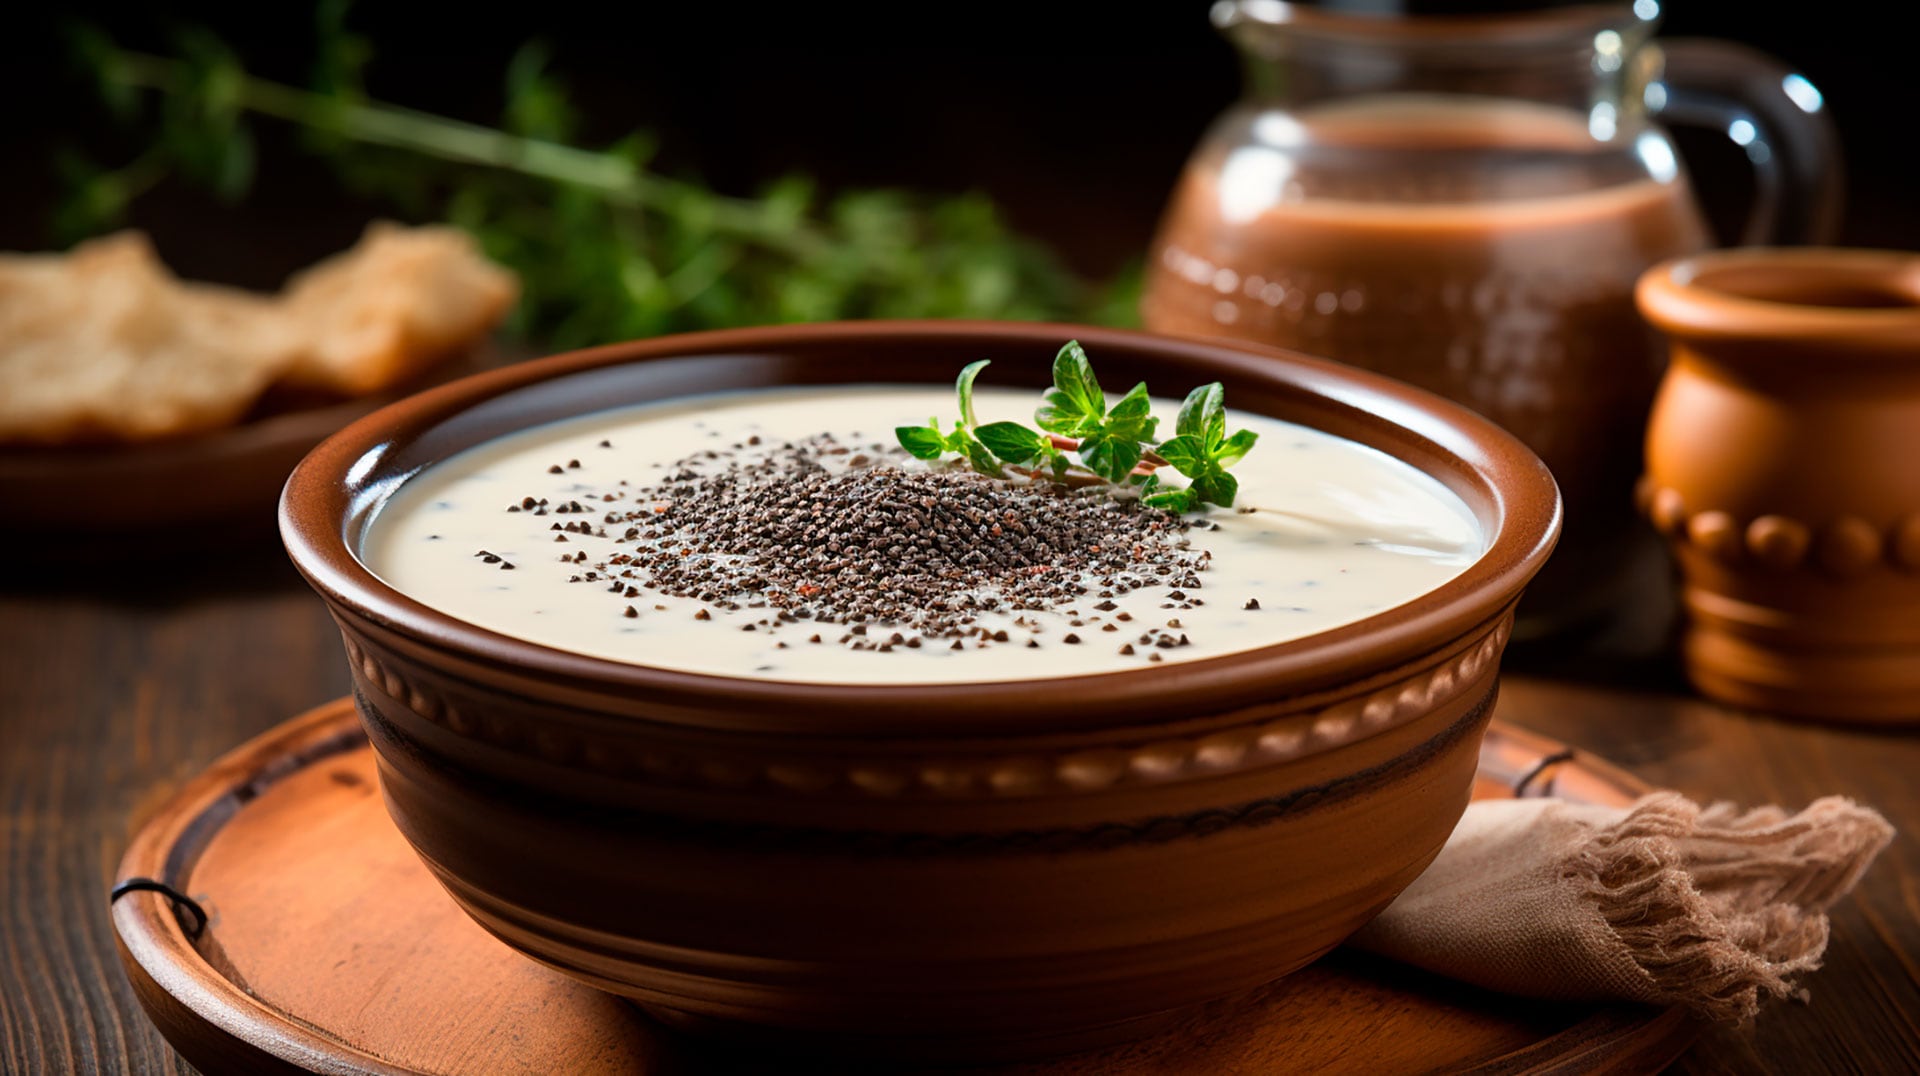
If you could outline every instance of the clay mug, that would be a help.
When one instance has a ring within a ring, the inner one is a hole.
[[[1803,77],[1757,52],[1717,40],[1654,40],[1661,5],[1654,1],[1557,4],[1536,0],[1319,0],[1313,3],[1219,0],[1211,18],[1242,54],[1246,94],[1212,126],[1189,161],[1149,251],[1142,307],[1144,327],[1159,333],[1241,339],[1318,355],[1385,373],[1465,403],[1521,438],[1549,464],[1567,502],[1566,534],[1554,558],[1529,591],[1516,632],[1532,637],[1604,618],[1641,531],[1631,505],[1642,428],[1659,376],[1663,346],[1633,312],[1633,284],[1654,263],[1707,249],[1710,238],[1666,124],[1702,125],[1723,132],[1744,150],[1759,180],[1744,243],[1796,244],[1829,241],[1839,211],[1839,146],[1817,90]]]
[[[1693,682],[1708,696],[1739,705],[1818,719],[1920,724],[1920,254],[1856,250],[1755,248],[1671,260],[1650,270],[1637,285],[1641,312],[1672,340],[1672,361],[1658,394],[1647,438],[1642,506],[1669,541],[1684,580],[1684,659]]]

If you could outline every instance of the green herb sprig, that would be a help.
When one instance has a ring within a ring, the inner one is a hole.
[[[1176,512],[1192,511],[1205,504],[1232,507],[1239,482],[1226,470],[1252,450],[1259,436],[1251,430],[1226,433],[1223,386],[1218,381],[1193,389],[1176,417],[1176,436],[1154,444],[1157,425],[1145,382],[1137,384],[1110,407],[1083,347],[1071,340],[1056,354],[1052,368],[1053,383],[1034,414],[1038,430],[1010,420],[978,425],[973,405],[974,382],[990,360],[969,363],[955,380],[960,417],[945,431],[936,416],[925,426],[901,426],[894,431],[901,446],[917,459],[934,460],[955,453],[977,472],[1004,480],[1010,467],[1028,478],[1070,485],[1106,484],[1136,490],[1146,504]],[[1168,485],[1161,475],[1166,467],[1188,478],[1185,486]]]
[[[1127,323],[1138,297],[1137,270],[1104,289],[1079,279],[1041,245],[1009,229],[992,200],[978,193],[936,195],[887,189],[821,190],[805,176],[788,176],[755,193],[721,193],[694,179],[666,175],[652,164],[657,141],[644,130],[597,149],[578,142],[583,123],[537,41],[519,51],[504,72],[504,112],[497,128],[433,115],[371,98],[361,78],[374,50],[346,27],[347,2],[323,0],[317,5],[315,73],[308,88],[253,75],[217,37],[201,30],[181,33],[174,56],[126,50],[100,31],[75,31],[75,53],[109,111],[144,137],[144,147],[128,164],[106,168],[71,153],[60,162],[66,195],[55,222],[62,243],[121,225],[139,196],[175,176],[236,200],[252,186],[258,169],[250,120],[263,117],[293,125],[305,149],[329,166],[348,189],[379,199],[407,219],[448,221],[474,234],[488,254],[520,274],[523,298],[512,327],[548,346],[566,347],[721,326],[859,318],[967,317]]]

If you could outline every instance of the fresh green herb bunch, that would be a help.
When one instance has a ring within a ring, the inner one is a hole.
[[[979,473],[1005,479],[1009,467],[1031,479],[1078,485],[1101,483],[1137,489],[1145,504],[1177,512],[1191,511],[1204,504],[1232,507],[1239,483],[1226,469],[1251,451],[1259,436],[1249,429],[1226,433],[1223,386],[1218,381],[1195,388],[1186,398],[1175,422],[1176,436],[1153,443],[1159,419],[1151,415],[1147,386],[1139,382],[1110,408],[1082,345],[1071,340],[1057,353],[1052,366],[1053,383],[1035,413],[1037,430],[1009,420],[979,425],[971,400],[976,377],[990,363],[986,359],[965,366],[956,382],[960,418],[944,433],[936,417],[926,426],[897,427],[898,443],[916,458],[933,460],[955,452]],[[1189,480],[1184,488],[1165,484],[1160,472],[1168,466]]]
[[[894,190],[851,190],[825,197],[803,176],[783,178],[755,197],[733,197],[649,170],[654,141],[643,131],[597,151],[575,143],[580,120],[537,43],[522,49],[506,70],[506,105],[499,129],[475,125],[370,100],[360,77],[372,49],[344,27],[345,4],[330,0],[319,7],[316,75],[309,90],[254,77],[218,39],[202,31],[183,35],[174,58],[123,50],[99,32],[78,33],[78,54],[116,115],[151,128],[149,148],[125,166],[106,170],[71,156],[63,163],[69,194],[55,224],[66,242],[118,225],[137,196],[172,174],[200,183],[238,199],[252,184],[256,165],[248,117],[263,116],[292,123],[349,188],[383,199],[414,219],[446,219],[474,234],[489,254],[521,275],[524,297],[515,326],[555,347],[730,325],[877,317],[1077,318],[1118,324],[1130,318],[1137,273],[1106,293],[1072,276],[1041,246],[1012,233],[983,194],[929,197]]]

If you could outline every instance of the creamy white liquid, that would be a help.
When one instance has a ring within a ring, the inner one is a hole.
[[[1041,679],[1181,663],[1258,648],[1341,626],[1407,602],[1462,572],[1484,549],[1478,526],[1460,499],[1416,469],[1357,443],[1262,416],[1229,410],[1229,428],[1257,430],[1259,445],[1232,469],[1241,486],[1235,509],[1209,508],[1186,538],[1212,556],[1199,588],[1153,584],[1113,598],[1116,609],[1098,610],[1095,594],[1058,611],[983,611],[979,626],[1009,632],[1011,643],[951,645],[945,638],[882,652],[841,645],[846,626],[803,622],[745,631],[769,614],[740,597],[740,610],[646,591],[633,598],[609,593],[605,583],[567,582],[587,566],[559,560],[582,552],[599,563],[622,551],[613,539],[572,533],[556,544],[553,523],[600,518],[604,493],[654,485],[694,452],[746,444],[754,436],[767,448],[828,431],[857,452],[892,449],[896,425],[916,425],[954,410],[951,388],[883,387],[767,390],[713,395],[599,413],[526,431],[459,454],[408,480],[373,520],[360,554],[367,566],[396,589],[466,622],[558,649],[635,664],[730,677],[824,683],[939,683]],[[975,398],[979,421],[1031,421],[1036,391],[981,388]],[[508,511],[528,496],[590,503],[588,517]],[[1165,649],[1139,641],[1146,632],[1185,635],[1190,644]],[[1178,403],[1154,400],[1168,434]],[[511,571],[474,555],[484,549],[514,565]]]

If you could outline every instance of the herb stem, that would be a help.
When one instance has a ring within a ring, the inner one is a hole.
[[[1136,467],[1134,473],[1141,474],[1150,474],[1155,468],[1167,465],[1169,462],[1150,449],[1143,449],[1141,457],[1142,465]],[[1076,451],[1081,445],[1081,439],[1055,434],[1047,434],[1048,439],[1054,448],[1063,451]]]
[[[1100,475],[1076,466],[1062,476],[1057,476],[1050,470],[1008,465],[1008,471],[1036,481],[1045,481],[1074,488],[1082,488],[1096,485],[1109,486],[1114,485]],[[1153,473],[1154,468],[1143,463],[1130,473],[1139,476],[1145,476]]]
[[[163,154],[156,149],[149,149],[117,172],[116,176],[123,187],[123,196],[129,200],[146,192],[166,177],[168,170]]]
[[[506,171],[595,190],[616,206],[666,211],[675,202],[698,200],[716,230],[804,257],[825,251],[827,239],[801,222],[775,217],[755,201],[716,195],[692,185],[648,173],[620,157],[514,134],[396,106],[358,100],[344,100],[244,74],[232,86],[232,102],[241,109],[371,144],[431,155],[449,161]],[[121,51],[107,74],[126,85],[167,94],[186,93],[189,85],[187,64],[152,54]]]

